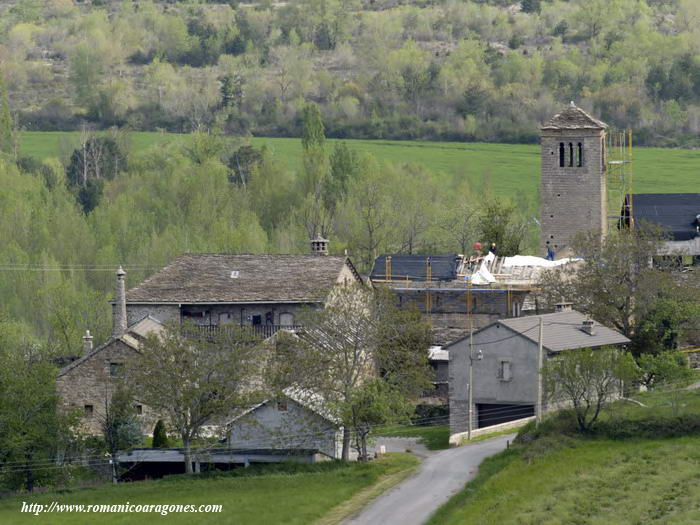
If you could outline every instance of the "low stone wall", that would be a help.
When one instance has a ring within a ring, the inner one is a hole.
[[[473,430],[471,434],[472,439],[481,436],[506,430],[519,428],[531,421],[535,419],[535,415],[530,417],[524,418],[500,424]],[[450,446],[460,446],[468,442],[468,431],[450,435],[449,442]]]

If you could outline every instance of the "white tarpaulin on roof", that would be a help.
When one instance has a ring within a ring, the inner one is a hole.
[[[502,266],[503,268],[514,267],[532,266],[537,267],[554,267],[569,263],[574,261],[581,260],[576,258],[565,258],[552,261],[547,259],[534,256],[517,255],[515,256],[505,258]]]
[[[484,285],[492,283],[496,281],[494,277],[487,267],[487,263],[488,255],[483,261],[478,271],[472,275],[472,284],[477,285]]]

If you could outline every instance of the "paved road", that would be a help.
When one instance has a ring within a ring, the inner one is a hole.
[[[429,455],[423,462],[417,473],[382,495],[357,515],[346,521],[346,525],[421,525],[442,505],[455,493],[462,489],[467,481],[473,479],[482,460],[504,449],[507,441],[514,439],[515,433],[456,448],[440,451]]]

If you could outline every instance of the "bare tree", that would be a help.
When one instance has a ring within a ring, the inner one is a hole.
[[[386,408],[400,405],[397,399],[407,400],[417,397],[429,384],[430,370],[427,364],[430,329],[418,312],[398,309],[392,296],[387,292],[371,290],[361,285],[352,284],[343,286],[333,291],[324,310],[308,310],[299,317],[304,327],[289,342],[290,348],[283,354],[284,372],[275,374],[283,387],[293,386],[304,395],[323,399],[328,409],[344,426],[342,458],[348,460],[352,430],[361,435],[362,452],[366,454],[367,421],[376,422],[377,418],[387,421],[405,416],[405,412]],[[380,377],[385,388],[368,390],[366,385]]]

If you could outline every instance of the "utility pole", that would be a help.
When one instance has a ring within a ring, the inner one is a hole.
[[[473,425],[473,348],[473,325],[471,307],[471,278],[470,278],[468,287],[467,298],[467,309],[468,313],[470,338],[469,343],[469,357],[470,361],[469,368],[468,403],[468,440],[471,440]]]
[[[537,393],[536,416],[536,427],[540,424],[542,419],[543,399],[542,369],[543,365],[543,320],[540,315],[539,322],[538,351],[538,376]]]

